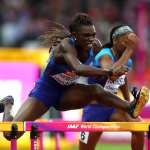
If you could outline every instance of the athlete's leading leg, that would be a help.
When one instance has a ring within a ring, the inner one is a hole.
[[[122,101],[120,98],[113,94],[104,90],[100,85],[86,85],[78,84],[73,86],[65,92],[60,102],[60,106],[59,109],[61,110],[65,110],[76,109],[81,108],[88,104],[90,104],[92,100],[97,100],[97,102],[102,104],[120,109],[131,114],[131,115],[134,114],[135,109],[136,111],[136,115],[137,117],[141,109],[144,105],[137,111],[137,107],[144,100],[147,102],[149,98],[148,94],[148,90],[146,89],[146,96],[141,96],[145,91],[143,89],[138,98],[135,102],[130,104],[130,103],[126,101]],[[137,102],[138,99],[138,104]]]
[[[131,144],[132,150],[143,150],[144,146],[144,133],[142,132],[131,132],[132,134],[131,140]],[[115,122],[119,122],[117,121],[122,122],[140,122],[140,119],[138,118],[134,119],[129,116],[130,115],[124,112],[118,111],[116,111],[116,112],[112,114],[111,119],[111,121]]]
[[[126,101],[123,101],[118,97],[111,93],[104,90],[101,86],[97,84],[93,85],[90,85],[76,84],[66,91],[62,97],[60,103],[60,109],[63,110],[68,110],[81,108],[87,105],[88,104],[90,104],[92,100],[96,100],[99,103],[109,106],[121,109],[127,112],[129,111],[130,107],[130,103]]]

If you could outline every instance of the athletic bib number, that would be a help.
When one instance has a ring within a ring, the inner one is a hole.
[[[86,144],[87,144],[89,135],[89,132],[82,131],[81,133],[80,131],[80,141]]]

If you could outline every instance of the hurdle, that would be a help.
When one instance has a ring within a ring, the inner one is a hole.
[[[31,121],[23,122],[0,122],[0,132],[6,131],[10,131],[8,132],[12,133],[11,142],[11,150],[17,150],[17,140],[16,138],[17,132],[21,131],[25,132],[26,131],[30,131],[31,150],[43,150],[42,140],[44,139],[40,138],[39,134],[42,134],[42,132],[58,131],[69,132],[69,131],[74,132],[88,131],[91,132],[120,132],[125,131],[146,132],[147,134],[147,150],[150,150],[150,122],[88,122],[68,121],[55,121],[49,120],[51,121],[41,122],[29,122]],[[38,146],[37,140],[38,138],[41,140],[38,148],[37,144]],[[55,149],[58,150],[58,148]]]

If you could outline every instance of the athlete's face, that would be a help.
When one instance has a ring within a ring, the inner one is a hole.
[[[95,40],[96,32],[95,27],[94,25],[86,26],[88,25],[84,26],[86,25],[82,26],[78,29],[79,30],[75,32],[75,36],[76,40],[79,45],[80,46],[85,50],[90,49],[88,48],[92,48],[94,40]]]

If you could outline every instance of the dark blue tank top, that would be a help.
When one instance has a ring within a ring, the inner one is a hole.
[[[79,76],[75,74],[71,67],[69,65],[65,64],[56,64],[54,58],[53,52],[52,52],[47,65],[45,69],[41,78],[41,80],[44,80],[48,82],[52,79],[53,79],[59,83],[59,84],[64,85],[70,85],[74,83]],[[94,53],[92,49],[92,48],[88,50],[88,56],[89,56],[87,60],[85,62],[81,62],[84,64],[88,64],[87,65],[91,63],[93,61],[94,57]],[[74,38],[72,37],[69,38],[69,43],[74,46],[78,49],[80,50],[78,46],[77,47],[76,42]]]

